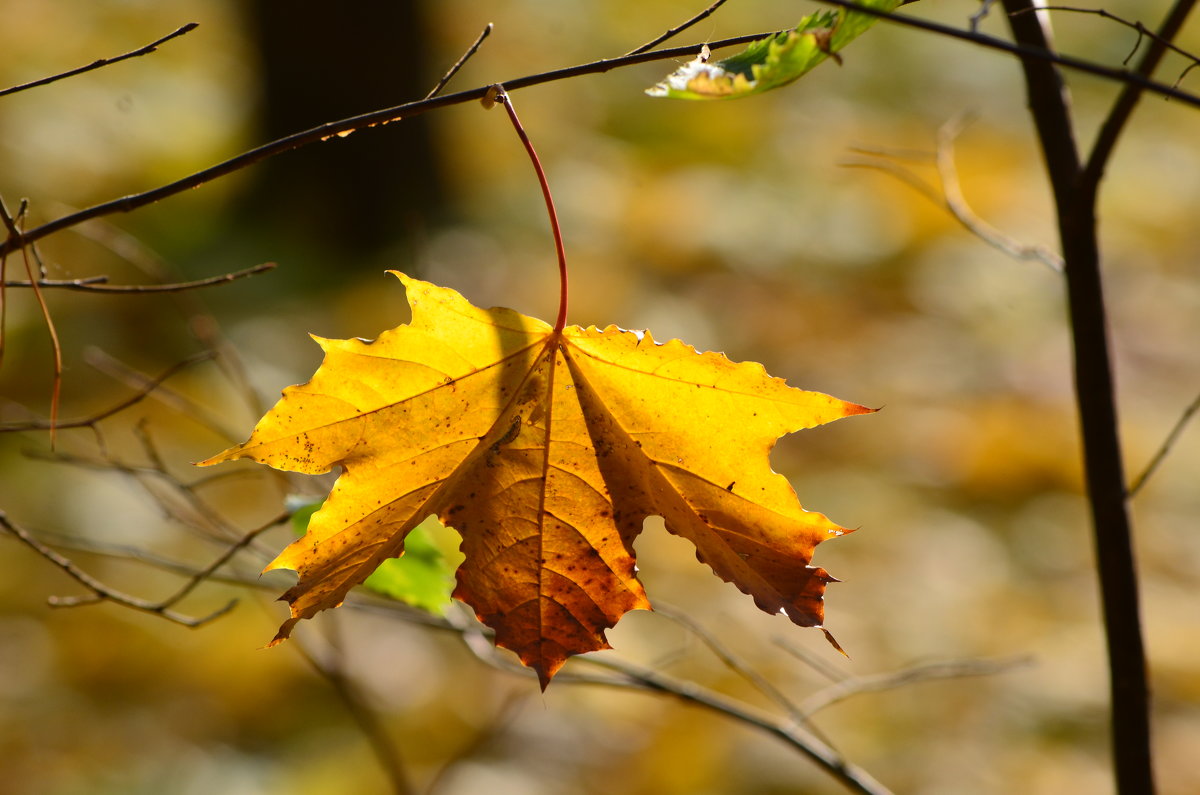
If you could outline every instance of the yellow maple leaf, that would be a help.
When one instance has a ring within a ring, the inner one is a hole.
[[[458,570],[456,592],[496,634],[496,641],[537,671],[543,688],[569,656],[608,647],[603,633],[629,610],[651,608],[635,570],[633,543],[647,515],[663,516],[668,530],[694,543],[698,558],[770,613],[783,613],[800,626],[822,626],[826,571],[809,565],[815,544],[848,531],[802,506],[786,479],[770,470],[768,455],[778,436],[872,409],[788,386],[755,363],[735,363],[718,353],[700,353],[676,339],[660,345],[649,335],[616,328],[554,328],[506,308],[476,308],[456,292],[395,273],[407,290],[413,321],[369,341],[318,339],[326,357],[310,382],[285,389],[281,401],[260,420],[248,441],[205,461],[202,466],[245,457],[283,470],[319,474],[339,465],[344,470],[304,537],[291,544],[266,568],[297,570],[299,582],[283,595],[292,607],[273,644],[286,638],[297,621],[337,605],[385,559],[402,554],[405,535],[431,513],[460,533],[465,560]]]

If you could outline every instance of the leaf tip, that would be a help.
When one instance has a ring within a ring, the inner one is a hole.
[[[285,621],[281,626],[275,637],[267,644],[265,648],[272,648],[289,639],[291,632],[295,625],[301,618],[294,616]]]

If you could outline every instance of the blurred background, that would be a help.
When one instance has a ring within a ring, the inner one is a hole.
[[[883,24],[801,82],[763,97],[722,104],[652,100],[642,93],[678,64],[658,62],[515,92],[514,101],[543,159],[559,206],[572,270],[571,322],[639,328],[762,364],[791,383],[884,410],[782,439],[771,458],[807,506],[859,531],[820,547],[814,561],[844,581],[827,591],[826,624],[851,655],[844,660],[819,635],[765,614],[697,562],[691,549],[651,519],[636,549],[651,600],[675,607],[797,704],[815,704],[829,685],[944,661],[998,661],[999,674],[921,681],[836,702],[811,719],[836,748],[899,793],[1108,793],[1107,678],[1074,417],[1061,277],[1043,263],[1015,260],[981,242],[893,173],[899,166],[937,185],[932,159],[939,127],[967,112],[973,117],[953,145],[963,191],[979,216],[1024,244],[1055,246],[1049,199],[1014,60],[961,43]],[[319,496],[331,482],[234,464],[219,478],[189,465],[243,439],[283,386],[308,380],[321,355],[307,335],[369,338],[408,319],[402,288],[382,271],[391,267],[461,291],[473,302],[552,318],[557,298],[554,256],[537,182],[504,115],[470,103],[287,154],[152,206],[64,231],[38,245],[50,279],[108,276],[112,284],[178,283],[277,261],[277,270],[202,291],[141,295],[46,291],[64,355],[61,420],[89,417],[144,390],[144,381],[205,350],[220,356],[184,367],[151,397],[93,426],[59,431],[0,434],[0,511],[112,588],[155,602],[187,582],[163,561],[197,569],[215,561],[233,538],[280,515],[287,495]],[[263,533],[219,574],[258,585],[207,581],[174,608],[201,617],[238,598],[233,611],[195,630],[109,603],[53,610],[46,599],[87,592],[13,538],[0,539],[0,791],[13,794],[392,792],[370,738],[385,738],[419,793],[827,793],[842,787],[768,734],[663,696],[566,681],[594,669],[574,659],[544,695],[533,679],[485,665],[453,633],[425,627],[411,612],[346,607],[303,624],[291,643],[264,651],[286,609],[273,601],[290,578],[255,574],[293,532],[285,525]],[[0,86],[14,85],[134,49],[192,20],[201,27],[149,55],[0,100],[0,192],[10,210],[29,197],[29,224],[176,179],[283,134],[423,96],[489,21],[496,30],[448,88],[450,92],[624,53],[698,12],[705,0],[613,0],[592,5],[531,0],[325,4],[263,0],[4,0]],[[1103,191],[1102,232],[1129,474],[1140,473],[1200,388],[1200,113],[1149,96],[1119,146]],[[1200,532],[1200,429],[1190,427],[1134,501],[1162,793],[1200,792]],[[782,718],[786,711],[719,660],[701,636],[664,614],[631,613],[609,635],[615,657],[702,685]],[[45,322],[30,291],[7,290],[0,423],[28,423],[48,416],[54,364]],[[733,0],[674,44],[789,27],[816,4]],[[1129,55],[1137,34],[1101,17],[1056,14],[1059,48],[1113,66]],[[1070,74],[1082,141],[1088,142],[1118,87]],[[964,27],[977,2],[912,4],[905,12]],[[1156,26],[1167,2],[1082,3]],[[1172,55],[1159,77],[1170,84],[1189,62]],[[1191,24],[1178,44],[1200,51],[1200,24]],[[25,278],[22,259],[8,258],[8,279]],[[1006,33],[995,11],[982,30]]]

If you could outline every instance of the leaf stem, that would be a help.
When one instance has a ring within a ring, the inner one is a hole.
[[[514,128],[528,153],[538,178],[544,198],[554,239],[559,268],[560,284],[560,292],[559,309],[554,331],[557,336],[565,328],[568,296],[567,268],[565,250],[556,210],[546,176],[536,152],[516,113],[509,96],[500,84],[495,84],[484,98],[485,103],[493,101],[503,105]]]

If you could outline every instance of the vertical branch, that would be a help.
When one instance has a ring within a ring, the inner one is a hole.
[[[1154,791],[1150,744],[1149,693],[1140,620],[1138,584],[1121,451],[1097,235],[1095,192],[1082,188],[1083,167],[1075,140],[1068,95],[1057,67],[1050,62],[1027,57],[1022,59],[1029,104],[1053,191],[1064,262],[1074,361],[1076,396],[1107,643],[1112,709],[1112,749],[1118,792],[1122,795],[1145,795]],[[1004,0],[1014,38],[1020,44],[1050,52],[1050,44],[1031,0]]]

